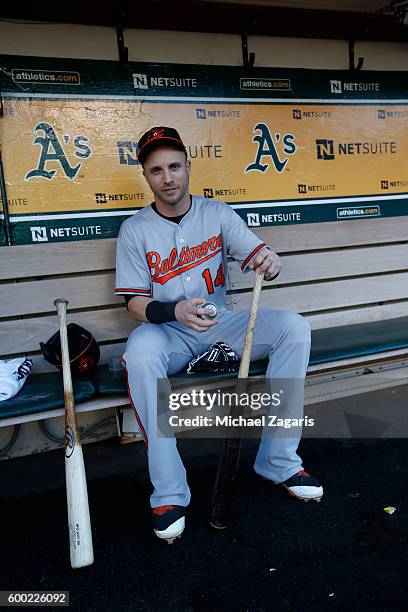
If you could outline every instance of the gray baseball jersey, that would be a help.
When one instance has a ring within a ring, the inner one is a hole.
[[[192,205],[178,225],[158,215],[151,206],[147,206],[122,224],[117,243],[116,266],[116,285],[115,294],[122,295],[146,296],[161,301],[178,301],[198,297],[202,297],[216,303],[220,311],[226,309],[225,273],[227,269],[227,255],[240,262],[242,270],[246,271],[248,262],[259,249],[267,245],[249,230],[244,222],[230,206],[220,201],[193,196]]]

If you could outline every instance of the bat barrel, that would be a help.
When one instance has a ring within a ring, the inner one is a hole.
[[[59,298],[53,301],[58,313],[60,334],[62,361],[65,408],[65,465],[67,500],[69,538],[71,565],[74,569],[91,565],[94,561],[92,537],[87,488],[85,470],[78,426],[76,416],[70,365],[69,349],[67,333],[66,316],[68,300],[64,298]]]

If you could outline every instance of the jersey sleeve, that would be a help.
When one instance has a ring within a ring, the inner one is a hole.
[[[144,251],[139,247],[137,237],[132,232],[128,230],[125,224],[122,226],[118,237],[116,251],[116,272],[115,295],[122,295],[151,297],[151,279],[150,272],[148,268]]]
[[[262,248],[268,245],[259,238],[249,229],[239,215],[228,205],[224,203],[220,203],[221,226],[223,239],[226,249],[226,254],[241,263],[241,269],[245,272],[248,270],[247,265],[253,256]]]

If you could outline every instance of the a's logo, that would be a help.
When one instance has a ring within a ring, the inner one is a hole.
[[[119,161],[121,165],[139,165],[140,163],[137,158],[137,143],[130,141],[118,141],[117,144],[119,156]]]
[[[214,192],[212,188],[203,188],[203,191],[204,197],[209,198],[213,198],[214,196]]]
[[[282,135],[278,132],[272,135],[267,125],[263,123],[259,123],[253,129],[254,135],[251,141],[258,143],[258,148],[254,162],[250,164],[245,168],[244,172],[254,171],[265,172],[268,168],[271,162],[278,173],[282,173],[289,159],[288,155],[296,154],[297,148],[294,141],[295,137],[292,133]],[[282,150],[285,155],[284,159],[280,159],[277,148],[279,144],[283,145]],[[262,158],[269,158],[270,162],[263,164],[262,162]]]
[[[386,118],[386,114],[385,110],[379,109],[378,112],[378,116],[377,114],[378,119],[384,119]]]
[[[133,79],[133,85],[134,89],[141,89],[146,90],[149,88],[147,76],[146,74],[133,73],[132,75]]]
[[[389,189],[389,181],[387,180],[381,180],[381,189],[385,190]]]
[[[249,227],[253,227],[260,226],[260,218],[258,213],[247,213],[247,224]]]
[[[307,193],[307,188],[306,184],[298,184],[298,193],[303,194]]]
[[[34,242],[43,242],[48,241],[48,238],[47,231],[46,227],[40,227],[36,226],[38,227],[30,227],[31,235],[33,243]]]
[[[325,139],[316,139],[316,143],[317,159],[326,160],[332,160],[335,158],[334,149],[334,141]]]
[[[340,94],[342,93],[342,82],[337,80],[330,80],[330,89],[331,93]]]
[[[107,204],[107,194],[105,193],[95,193],[95,199],[97,204]]]
[[[301,120],[302,118],[302,111],[298,109],[293,109],[292,111],[293,119]]]
[[[53,179],[56,174],[57,170],[47,170],[46,165],[50,162],[58,163],[63,171],[65,177],[71,180],[75,178],[82,164],[80,162],[73,167],[69,161],[62,145],[53,127],[47,123],[41,122],[36,125],[34,132],[42,131],[45,135],[34,138],[33,144],[40,144],[41,150],[37,168],[30,171],[26,174],[25,179],[27,181],[35,177],[40,177],[49,180]],[[89,139],[85,136],[74,136],[73,143],[76,148],[74,154],[77,158],[86,159],[91,156],[92,151],[88,144]],[[66,146],[70,140],[70,136],[63,135],[64,143]]]
[[[197,119],[206,119],[206,110],[203,108],[196,108],[196,113]]]

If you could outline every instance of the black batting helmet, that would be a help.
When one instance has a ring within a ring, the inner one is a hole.
[[[67,331],[71,371],[74,374],[84,374],[89,372],[94,369],[98,362],[100,357],[100,351],[99,346],[92,334],[82,327],[74,323],[67,324]],[[62,360],[60,334],[58,330],[46,343],[40,342],[41,351],[45,360],[62,370]]]

